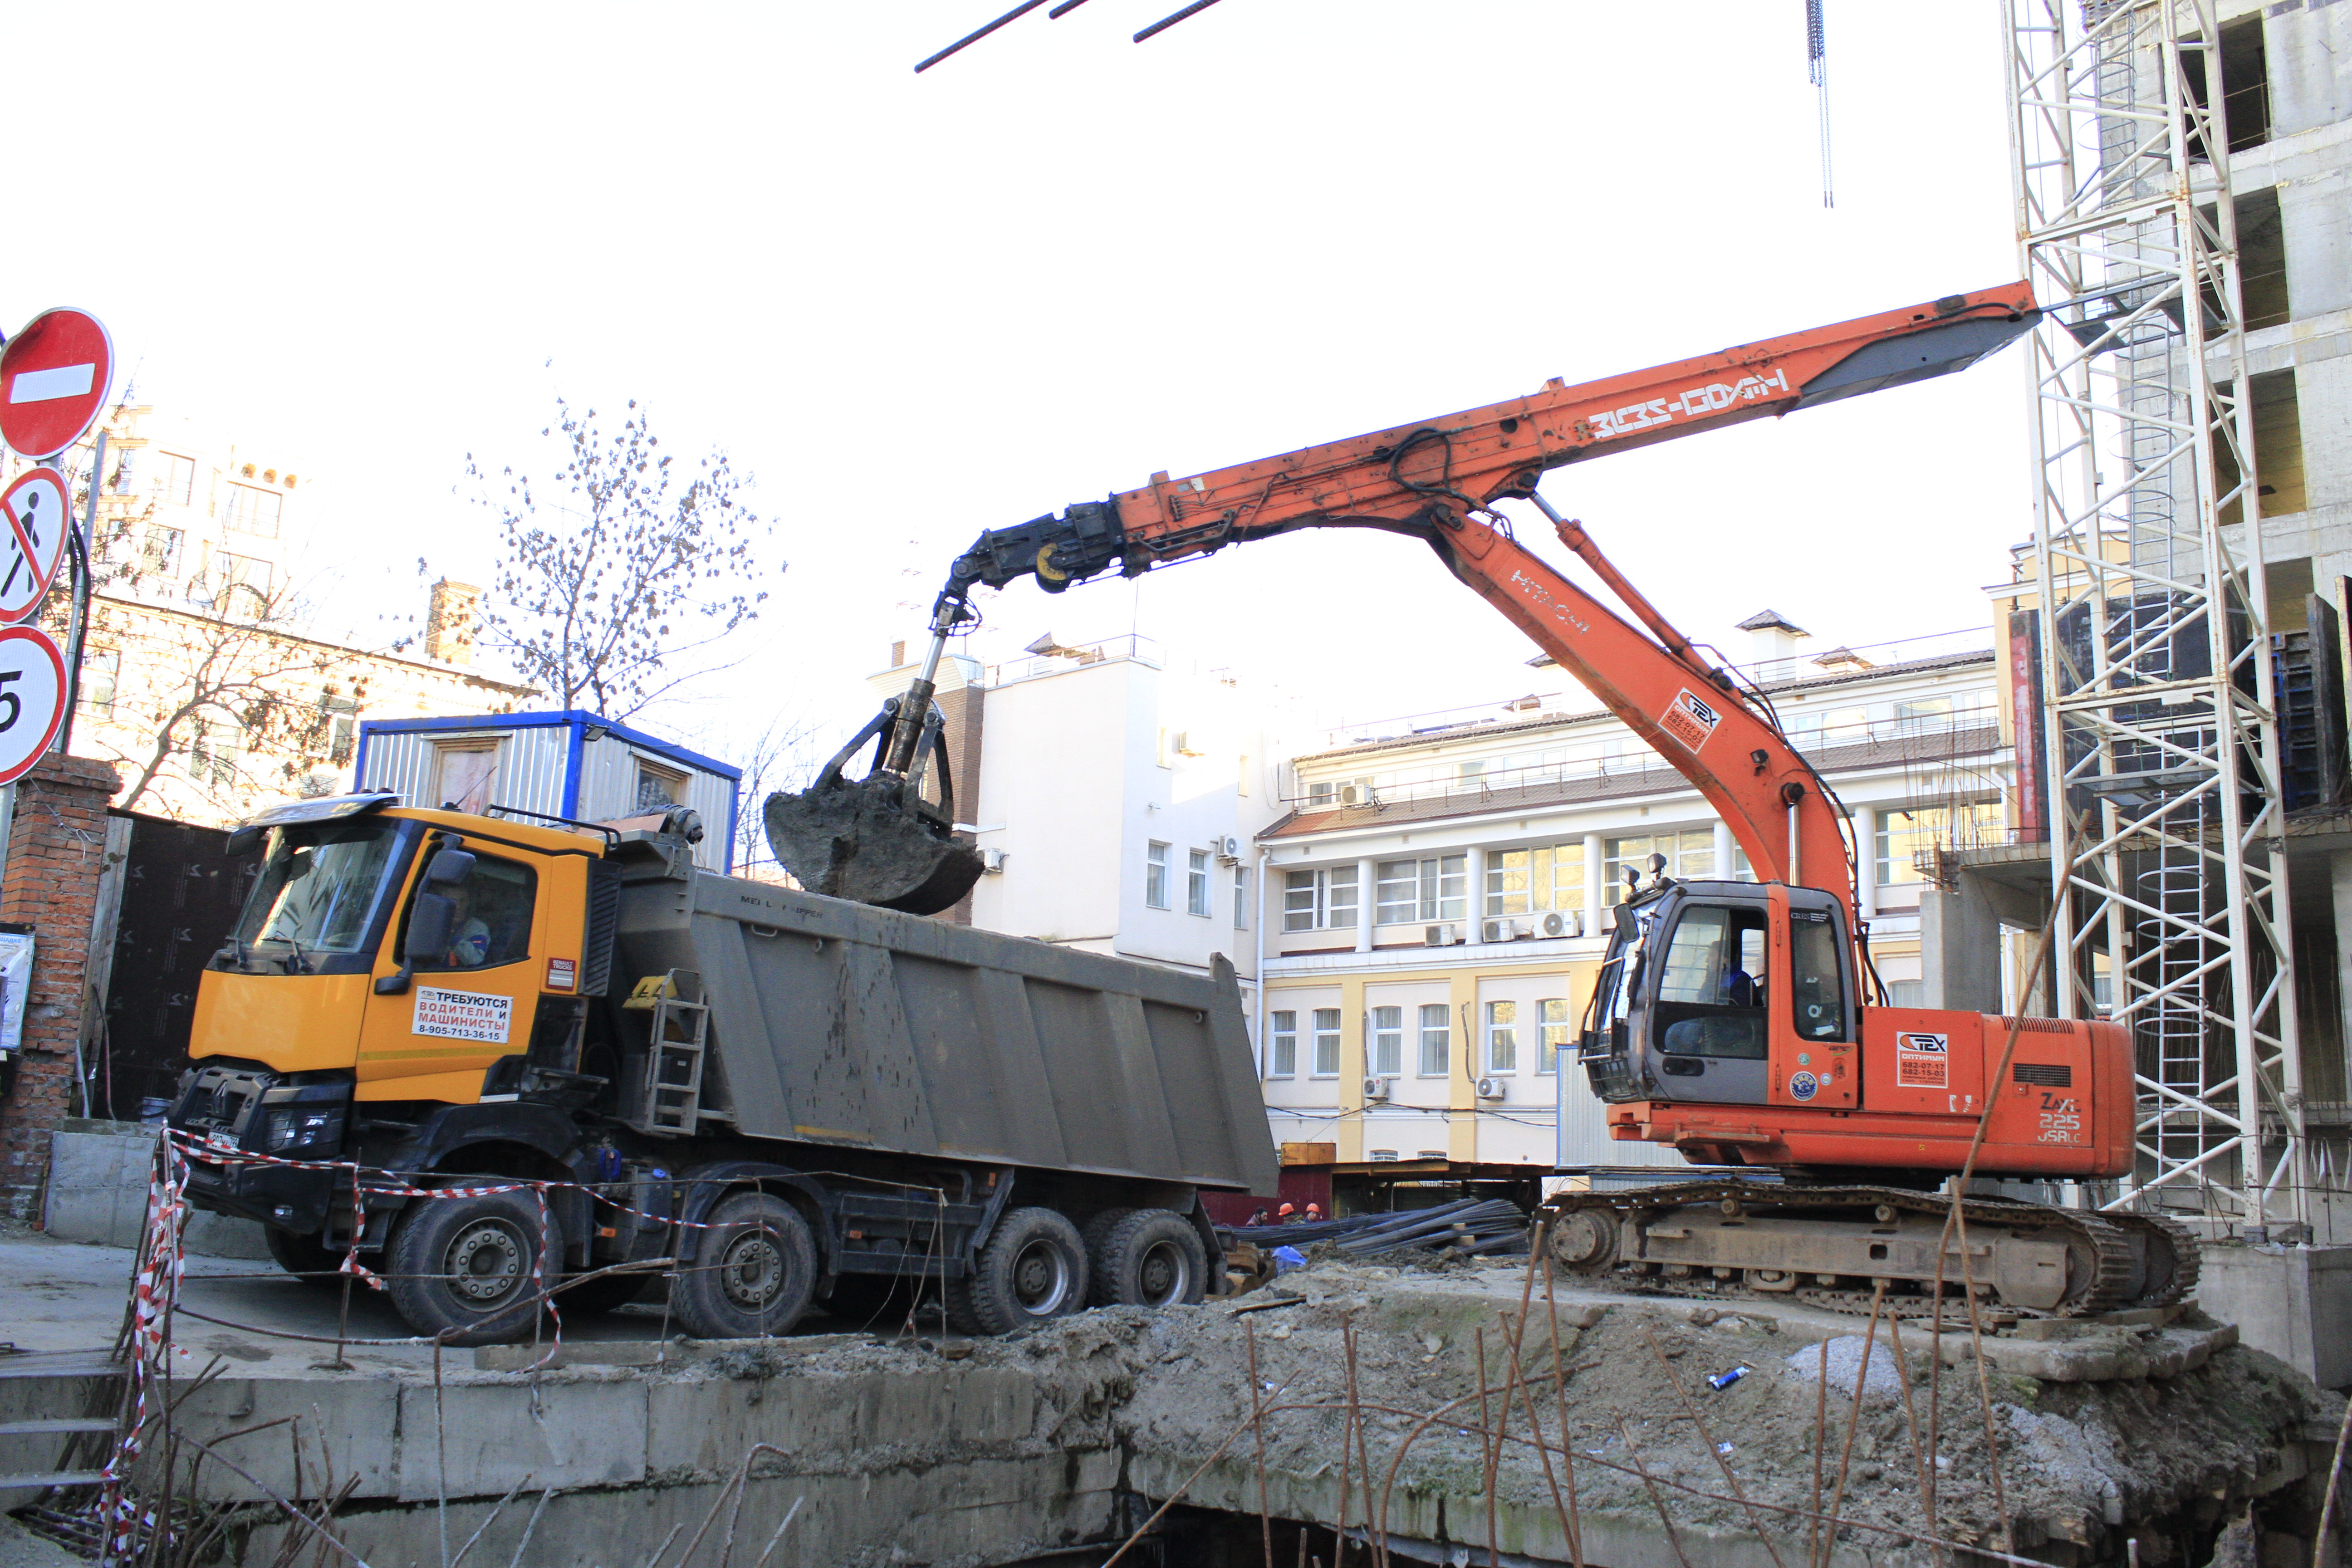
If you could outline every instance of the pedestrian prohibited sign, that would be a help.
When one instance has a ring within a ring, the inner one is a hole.
[[[62,721],[68,681],[63,658],[55,642],[37,627],[21,625],[0,627],[0,784],[13,783],[29,770],[53,742]]]
[[[5,514],[6,532],[0,536],[0,623],[11,624],[26,619],[37,609],[58,571],[69,525],[65,479],[55,469],[42,466],[21,475],[0,493],[0,514]]]

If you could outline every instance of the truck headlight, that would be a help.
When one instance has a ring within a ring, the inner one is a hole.
[[[270,1109],[264,1141],[265,1151],[274,1154],[339,1152],[342,1138],[344,1112],[341,1108],[316,1109],[297,1105]]]

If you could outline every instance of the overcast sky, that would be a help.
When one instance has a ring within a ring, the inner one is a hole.
[[[1143,483],[1482,404],[2015,279],[1994,6],[1830,3],[1837,207],[1823,211],[1799,0],[1697,0],[1670,7],[1559,0],[1229,0],[1139,47],[1128,37],[1175,0],[1096,0],[1058,22],[1040,9],[919,78],[909,68],[1010,0],[771,1],[754,5],[110,6],[101,35],[79,6],[25,7],[10,17],[16,215],[0,321],[68,302],[101,314],[143,399],[219,426],[304,475],[314,591],[331,622],[358,628],[422,595],[415,563],[486,582],[491,545],[460,484],[466,458],[530,463],[557,392],[599,408],[637,397],[674,449],[727,448],[775,526],[768,612],[694,702],[649,717],[718,749],[778,709],[853,724],[869,704],[863,682],[974,533]],[[1554,476],[1546,488],[1687,631],[1746,653],[1730,623],[1769,605],[1834,647],[1982,626],[2006,546],[2027,537],[2023,376],[2014,353],[1961,376],[1615,458]],[[1051,599],[1025,584],[995,598],[973,652],[996,658],[1045,632],[1071,643],[1140,628],[1168,649],[1360,717],[1496,700],[1558,682],[1525,669],[1526,642],[1410,541],[1346,532],[1292,537]]]

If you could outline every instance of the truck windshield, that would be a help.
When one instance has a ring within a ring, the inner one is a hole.
[[[310,957],[360,954],[367,950],[381,910],[395,888],[406,824],[382,818],[280,828],[273,833],[268,858],[247,900],[236,933],[241,947],[272,949],[271,955],[300,961]]]

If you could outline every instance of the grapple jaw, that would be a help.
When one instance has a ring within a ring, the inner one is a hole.
[[[926,810],[908,803],[905,780],[882,772],[852,781],[831,770],[806,792],[770,795],[762,808],[766,835],[776,857],[809,891],[919,915],[935,914],[950,908],[968,893],[983,870],[977,847]]]

